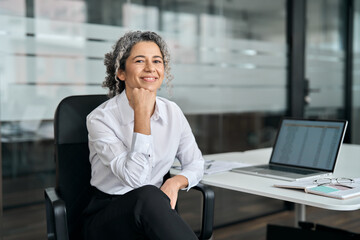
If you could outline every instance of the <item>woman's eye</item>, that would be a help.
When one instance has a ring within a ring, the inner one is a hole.
[[[145,61],[143,60],[136,60],[136,63],[143,63]]]
[[[154,63],[162,63],[162,61],[160,60],[155,60]]]

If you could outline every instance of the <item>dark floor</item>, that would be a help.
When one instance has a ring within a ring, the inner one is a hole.
[[[219,240],[237,240],[241,239],[262,240],[266,239],[266,230],[267,224],[274,224],[284,226],[293,226],[294,220],[294,211],[285,211],[264,217],[222,228],[214,230],[214,239]],[[308,207],[306,212],[307,216],[307,221],[309,221],[354,232],[360,233],[360,210],[351,212],[344,212],[325,210],[312,207]]]
[[[294,211],[283,210],[283,203],[280,201],[248,195],[220,189],[214,189],[216,194],[215,219],[215,227],[213,239],[220,240],[244,239],[259,240],[266,239],[266,227],[268,223],[288,226],[294,225]],[[4,211],[3,222],[3,240],[37,240],[46,239],[45,208],[43,204],[36,204],[19,208],[8,209]],[[355,232],[360,232],[360,210],[349,212],[342,212],[318,209],[319,208],[307,207],[307,220],[314,222]],[[199,212],[193,211],[193,207],[187,208],[195,202],[201,202],[196,193],[191,193],[181,194],[180,198],[181,203],[179,206],[180,211],[185,219],[195,228],[197,228],[198,216]],[[261,217],[255,218],[258,215],[272,212],[276,212]],[[238,223],[229,225],[230,221],[234,222],[238,221]],[[250,220],[244,221],[247,218],[253,218]]]

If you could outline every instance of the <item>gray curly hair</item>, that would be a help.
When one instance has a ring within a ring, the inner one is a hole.
[[[109,97],[113,97],[122,92],[125,88],[125,82],[118,79],[117,74],[120,69],[125,71],[125,64],[127,59],[130,55],[131,50],[134,45],[139,42],[148,41],[156,43],[159,47],[163,58],[165,71],[166,83],[167,87],[170,87],[173,77],[170,72],[170,56],[168,48],[166,43],[159,35],[154,32],[146,31],[134,31],[132,32],[128,32],[117,41],[113,46],[110,52],[105,54],[104,64],[106,67],[106,73],[107,75],[104,80],[102,86],[105,88],[109,88]]]

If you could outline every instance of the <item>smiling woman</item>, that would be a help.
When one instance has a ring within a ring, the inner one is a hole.
[[[120,236],[125,239],[198,239],[193,231],[174,210],[180,189],[189,189],[197,184],[202,178],[204,169],[204,160],[193,135],[190,126],[181,110],[175,103],[156,95],[165,77],[165,72],[169,77],[169,56],[166,44],[158,34],[151,32],[137,32],[126,33],[115,45],[113,51],[105,55],[105,63],[108,74],[103,85],[109,88],[110,99],[98,107],[87,116],[87,124],[89,139],[90,160],[92,172],[91,183],[93,187],[93,198],[84,213],[84,239],[115,239]],[[179,174],[164,181],[164,177],[170,169],[175,158],[179,159],[183,168]]]

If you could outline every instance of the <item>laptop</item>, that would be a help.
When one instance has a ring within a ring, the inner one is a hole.
[[[328,176],[333,173],[337,159],[344,137],[347,125],[347,120],[310,120],[302,119],[284,118],[281,122],[273,148],[269,164],[233,169],[232,171],[249,174],[273,178],[291,181],[309,178],[322,177]]]

